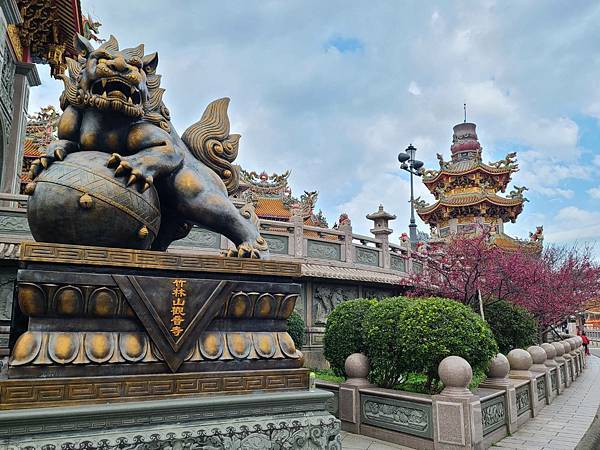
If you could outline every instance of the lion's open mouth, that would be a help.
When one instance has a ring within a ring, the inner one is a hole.
[[[132,105],[141,105],[142,101],[142,97],[140,91],[134,86],[124,81],[123,79],[117,77],[115,78],[103,78],[95,82],[92,87],[92,93],[101,97],[107,100],[120,100],[125,103]]]

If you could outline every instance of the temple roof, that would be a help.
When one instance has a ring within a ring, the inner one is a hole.
[[[82,33],[82,22],[80,0],[16,0],[24,22],[15,26],[18,43],[13,35],[11,41],[19,59],[23,61],[32,61],[36,63],[47,63],[51,65],[52,75],[56,77],[64,72],[66,67],[65,56],[74,56],[78,53],[73,45],[75,33]]]
[[[306,225],[321,227],[328,227],[327,222],[321,211],[315,213],[314,209],[318,196],[318,191],[306,191],[298,198],[294,197],[288,183],[290,171],[287,171],[280,175],[274,173],[270,175],[264,171],[260,173],[240,169],[240,189],[235,195],[246,201],[250,201],[254,203],[256,213],[259,218],[288,222],[294,214],[300,215]]]
[[[510,174],[514,172],[518,171],[518,165],[515,160],[516,153],[509,153],[504,159],[486,164],[482,160],[482,148],[478,140],[476,132],[476,125],[473,123],[461,123],[453,127],[453,135],[451,149],[451,161],[445,161],[442,155],[438,153],[437,158],[439,162],[439,170],[427,169],[422,171],[423,179],[424,184],[431,190],[435,184],[446,176],[453,177],[472,174],[478,172],[485,173],[497,178],[499,183],[499,188],[503,190],[510,180]]]
[[[506,207],[522,206],[523,201],[523,197],[506,198],[489,192],[476,193],[458,194],[442,198],[431,205],[424,205],[417,209],[418,215],[426,215],[431,213],[442,206],[456,207],[461,206],[471,206],[486,202],[499,206],[508,206]]]

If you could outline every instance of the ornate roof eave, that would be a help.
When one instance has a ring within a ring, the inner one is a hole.
[[[495,194],[481,195],[482,194],[476,196],[477,198],[470,200],[469,197],[474,197],[476,195],[466,196],[457,196],[447,197],[441,200],[436,201],[434,204],[421,208],[417,208],[416,211],[420,214],[429,214],[441,206],[445,206],[450,208],[454,207],[469,206],[477,205],[481,203],[488,202],[494,205],[504,207],[509,207],[522,206],[525,199],[523,198],[508,198],[499,196]],[[459,200],[463,199],[466,200],[462,202],[454,201],[450,201],[453,199]]]
[[[543,246],[542,241],[535,241],[525,240],[514,238],[504,233],[498,233],[492,235],[491,239],[493,244],[505,250],[510,251],[525,251],[538,254],[542,252]]]
[[[498,168],[482,163],[478,163],[477,165],[471,168],[459,171],[454,171],[446,169],[435,170],[431,170],[430,173],[434,173],[434,175],[427,177],[427,170],[423,176],[423,184],[428,185],[433,184],[440,180],[445,175],[451,177],[466,175],[478,172],[483,172],[492,175],[501,175],[505,174],[509,175],[518,171],[518,168],[514,168],[508,167]]]

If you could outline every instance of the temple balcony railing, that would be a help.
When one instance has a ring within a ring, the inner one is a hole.
[[[421,258],[412,252],[409,243],[393,244],[388,242],[386,235],[384,240],[378,237],[353,234],[351,225],[342,225],[337,229],[321,228],[304,224],[301,217],[293,216],[291,221],[260,220],[259,225],[261,233],[268,243],[271,254],[274,259],[295,259],[302,263],[317,265],[384,272],[402,277],[408,277],[411,273],[422,270]],[[32,239],[27,222],[26,206],[28,197],[23,195],[9,194],[0,194],[0,245],[0,259],[16,259],[19,241]],[[209,230],[194,227],[187,237],[174,243],[169,250],[179,252],[197,252],[217,254],[232,247],[231,242],[223,236]]]

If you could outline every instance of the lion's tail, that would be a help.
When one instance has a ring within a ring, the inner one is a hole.
[[[230,98],[223,98],[211,102],[207,107],[200,120],[189,127],[182,135],[182,139],[194,157],[215,171],[222,179],[230,195],[239,187],[239,171],[232,163],[237,158],[240,134],[229,134],[230,126],[227,110]]]

